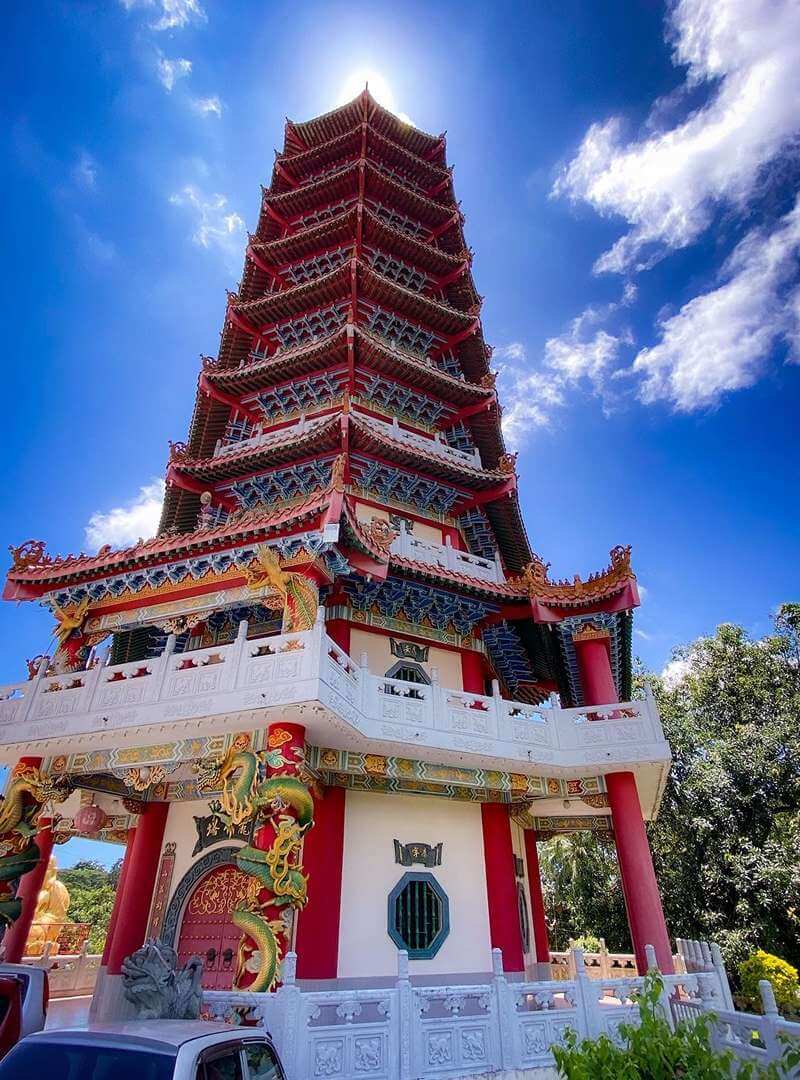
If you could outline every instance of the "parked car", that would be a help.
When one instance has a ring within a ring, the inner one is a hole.
[[[285,1074],[267,1032],[257,1028],[236,1027],[203,1021],[160,1020],[95,1025],[87,1029],[69,1029],[41,1031],[22,1039],[0,1064],[0,1080],[118,1080],[285,1080]]]
[[[44,969],[28,965],[0,963],[0,1058],[4,1057],[21,1038],[44,1028],[49,998],[49,986],[47,973]]]

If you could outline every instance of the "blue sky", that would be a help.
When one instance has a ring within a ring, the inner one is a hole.
[[[354,95],[368,71],[374,92],[425,130],[446,130],[479,290],[485,296],[484,327],[500,369],[508,438],[520,452],[521,495],[532,543],[559,577],[601,569],[613,544],[631,543],[645,599],[637,621],[636,652],[659,670],[675,646],[732,619],[762,634],[777,603],[796,597],[798,556],[796,419],[800,402],[798,262],[797,159],[787,148],[800,127],[800,9],[788,0],[686,0],[670,10],[654,2],[564,0],[529,3],[279,3],[209,0],[53,0],[13,6],[5,13],[0,128],[0,176],[6,257],[2,267],[6,445],[0,527],[5,544],[43,537],[52,552],[85,550],[151,533],[168,440],[185,438],[201,352],[215,353],[228,289],[239,279],[246,228],[252,228],[286,115],[305,120]],[[33,606],[0,606],[0,662],[4,679],[22,678],[25,658],[47,649],[51,619]]]

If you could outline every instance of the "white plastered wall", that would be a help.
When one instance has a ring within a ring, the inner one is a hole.
[[[373,674],[385,675],[399,659],[391,653],[390,636],[352,628],[351,633],[350,656],[359,663],[362,653],[366,653],[369,671]],[[430,645],[428,653],[428,660],[419,664],[430,678],[433,668],[438,671],[439,685],[452,690],[459,690],[463,689],[461,656],[458,651],[445,649]],[[401,635],[392,635],[398,640],[404,640]]]
[[[461,973],[484,973],[492,970],[480,805],[437,797],[372,793],[349,790],[346,796],[343,871],[338,970],[339,978],[363,978],[397,975],[397,949],[387,932],[388,897],[392,889],[407,871],[425,871],[425,866],[402,867],[395,862],[393,841],[443,844],[442,865],[429,869],[449,898],[450,933],[433,959],[409,961],[412,975],[437,975]]]

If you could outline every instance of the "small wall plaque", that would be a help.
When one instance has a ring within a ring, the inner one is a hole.
[[[395,656],[402,659],[408,659],[417,662],[428,662],[429,646],[423,646],[413,642],[390,638],[390,645],[391,653]]]
[[[443,845],[442,841],[435,846],[425,843],[415,843],[401,844],[396,838],[394,842],[395,862],[402,866],[409,866],[417,864],[427,867],[441,866]]]
[[[209,804],[210,815],[201,817],[195,816],[194,820],[197,832],[197,839],[191,855],[196,855],[207,847],[227,839],[238,839],[246,842],[250,841],[253,824],[251,820],[231,828],[221,815],[221,804],[216,801]]]

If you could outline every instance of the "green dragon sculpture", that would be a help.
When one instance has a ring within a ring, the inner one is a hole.
[[[262,756],[250,750],[238,750],[232,747],[223,759],[202,775],[201,786],[208,788],[222,786],[222,811],[234,826],[250,820],[272,824],[274,836],[267,849],[248,843],[237,852],[236,864],[250,879],[247,898],[232,914],[233,923],[242,931],[234,988],[260,992],[272,990],[279,980],[285,940],[291,925],[289,910],[301,910],[307,902],[307,879],[298,863],[304,834],[313,826],[314,803],[312,793],[302,777],[284,774],[266,777],[266,766],[281,767],[291,765],[279,751],[267,751]],[[269,909],[278,910],[281,918],[269,918]],[[243,980],[249,975],[254,977],[244,987]]]
[[[36,823],[43,804],[47,802],[63,802],[72,789],[66,781],[54,781],[34,765],[21,765],[14,770],[4,797],[0,798],[0,926],[8,928],[20,915],[22,902],[15,897],[16,885],[20,877],[36,866],[40,858],[40,851],[35,841]]]

